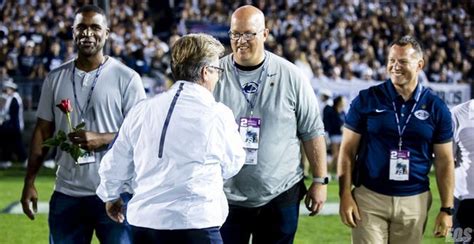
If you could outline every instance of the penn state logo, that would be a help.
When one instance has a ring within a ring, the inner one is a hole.
[[[424,120],[428,119],[430,115],[429,114],[426,110],[416,110],[414,114],[416,118],[418,118],[420,120]]]
[[[242,88],[245,93],[248,94],[256,93],[258,88],[258,84],[255,82],[252,81],[247,83],[242,87],[244,88]]]

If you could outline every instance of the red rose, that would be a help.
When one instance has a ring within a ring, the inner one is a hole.
[[[57,107],[63,112],[67,114],[68,113],[73,111],[72,104],[71,106],[71,101],[68,99],[63,99],[60,104],[57,104],[56,107]]]

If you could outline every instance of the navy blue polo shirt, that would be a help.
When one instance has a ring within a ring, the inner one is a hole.
[[[428,174],[432,164],[433,156],[433,144],[441,144],[451,141],[453,134],[452,129],[451,114],[445,103],[428,89],[418,85],[411,99],[405,102],[401,96],[397,93],[391,81],[389,80],[383,83],[361,91],[357,97],[352,101],[344,126],[357,133],[362,135],[361,143],[367,143],[359,153],[360,161],[360,178],[362,185],[373,191],[382,194],[394,196],[408,196],[418,194],[429,190],[429,179]],[[400,129],[404,125],[415,103],[417,104],[402,136],[403,143],[402,150],[410,150],[409,167],[409,181],[395,181],[389,179],[390,150],[398,150],[399,136],[395,113],[397,110],[400,121]],[[395,102],[396,111],[393,106]]]

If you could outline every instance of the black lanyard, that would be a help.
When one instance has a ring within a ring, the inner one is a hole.
[[[242,86],[240,82],[239,75],[238,71],[236,67],[235,61],[233,61],[233,68],[234,74],[236,78],[238,85],[241,89],[241,91],[250,107],[251,108],[250,115],[251,117],[253,114],[253,112],[255,105],[256,100],[260,85],[262,82],[262,76],[265,70],[265,64],[263,64],[260,72],[259,77],[257,81],[257,89],[255,92],[255,94],[252,100],[249,99],[248,95],[244,92],[244,88]],[[265,57],[264,61],[266,59]]]
[[[89,107],[92,94],[97,82],[99,76],[104,63],[106,59],[104,57],[104,60],[99,66],[95,75],[95,77],[92,83],[91,88],[87,97],[86,105],[83,107],[82,108],[78,100],[75,85],[75,70],[76,68],[74,64],[74,66],[72,74],[72,80],[73,90],[75,102],[76,103],[80,113],[80,117],[83,122],[84,118],[84,112],[87,111],[88,107]]]
[[[400,119],[399,119],[395,103],[396,102],[392,101],[393,108],[395,112],[395,115],[397,126],[399,137],[399,142],[398,147],[399,145],[399,150],[401,150],[402,144],[402,137],[405,130],[408,124],[417,105],[423,91],[422,89],[423,89],[422,85],[420,84],[418,89],[419,89],[415,99],[416,100],[402,128],[400,128]]]

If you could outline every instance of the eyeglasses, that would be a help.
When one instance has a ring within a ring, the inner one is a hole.
[[[224,71],[224,69],[216,66],[210,65],[207,66],[207,67],[215,69],[217,71],[219,75],[223,73]]]
[[[250,33],[251,32],[242,33],[234,32],[230,31],[228,32],[230,39],[236,41],[243,37],[244,40],[249,41],[254,39],[257,34],[263,31],[264,30],[259,30],[261,31]]]

